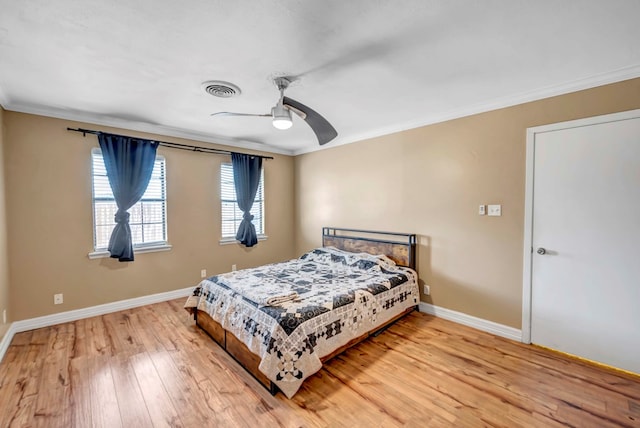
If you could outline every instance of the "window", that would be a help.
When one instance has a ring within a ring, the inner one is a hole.
[[[165,174],[165,158],[161,156],[156,156],[153,172],[147,188],[141,200],[129,209],[130,217],[130,226],[134,248],[142,248],[167,244],[166,222],[166,197]],[[102,155],[100,149],[93,149],[92,154],[92,176],[94,227],[94,247],[96,252],[107,250],[110,237],[115,225],[114,217],[117,210],[117,206],[109,183]]]
[[[233,168],[231,163],[225,163],[221,165],[221,183],[222,227],[222,238],[234,239],[238,228],[243,216],[243,212],[239,208],[237,204],[233,173]],[[253,222],[258,236],[264,235],[264,169],[262,169],[260,181],[251,213],[254,217]]]

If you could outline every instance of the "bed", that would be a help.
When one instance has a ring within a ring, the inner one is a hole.
[[[380,331],[401,317],[419,307],[418,275],[415,271],[416,249],[416,235],[324,227],[322,239],[323,246],[308,252],[297,259],[218,275],[202,280],[184,306],[193,315],[197,325],[205,331],[274,395],[280,389],[289,399],[295,394],[305,379],[320,369],[323,363],[353,345]]]

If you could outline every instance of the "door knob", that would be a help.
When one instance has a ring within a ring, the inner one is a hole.
[[[540,247],[537,249],[537,253],[541,255],[547,254],[546,253],[546,249],[542,247]]]

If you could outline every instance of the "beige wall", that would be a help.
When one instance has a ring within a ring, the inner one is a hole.
[[[346,227],[415,233],[419,235],[418,268],[420,279],[431,286],[431,296],[422,298],[426,302],[517,328],[521,327],[526,128],[534,126],[640,108],[640,79],[628,81],[454,120],[295,157],[296,209],[296,249],[298,253],[320,245],[321,226]],[[477,216],[479,204],[502,204],[502,217]]]
[[[0,106],[0,338],[1,340],[8,328],[9,323],[2,323],[2,311],[7,310],[7,316],[10,317],[9,306],[9,297],[10,293],[9,288],[8,256],[7,243],[7,229],[5,195],[5,186],[4,153],[4,115],[6,114]]]
[[[290,258],[320,244],[321,226],[352,227],[417,233],[419,237],[418,268],[422,280],[432,286],[432,295],[423,301],[518,328],[521,322],[522,250],[524,207],[525,133],[527,127],[640,108],[640,79],[628,81],[446,122],[291,158],[279,155],[265,163],[266,197],[266,231],[270,239],[249,250],[235,244],[220,246],[219,164],[228,158],[160,148],[159,152],[167,158],[168,236],[172,251],[137,255],[134,263],[120,263],[111,259],[88,260],[87,254],[92,250],[90,150],[98,145],[95,137],[67,132],[66,126],[97,127],[80,123],[0,110],[0,239],[0,311],[6,306],[13,321],[196,285],[203,267],[211,274],[228,271],[233,263],[242,268]],[[504,216],[495,219],[476,215],[480,203],[502,203]],[[183,140],[115,129],[111,131],[187,143]],[[57,307],[52,304],[54,293],[64,293],[65,303]]]
[[[229,156],[209,155],[160,147],[158,152],[167,158],[167,201],[168,241],[173,246],[172,251],[138,254],[134,263],[123,263],[107,258],[91,260],[87,257],[93,246],[92,221],[90,152],[97,144],[97,137],[65,131],[68,126],[110,130],[104,127],[5,111],[5,167],[7,194],[8,241],[10,269],[12,319],[19,320],[193,286],[200,281],[200,269],[207,269],[209,275],[229,271],[235,263],[239,269],[287,259],[294,257],[293,157],[274,155],[275,159],[265,161],[266,205],[266,232],[269,238],[250,250],[236,244],[220,245],[219,163],[229,161]],[[113,129],[112,132],[190,144],[194,142],[173,138]],[[53,306],[53,293],[64,293],[64,305]]]

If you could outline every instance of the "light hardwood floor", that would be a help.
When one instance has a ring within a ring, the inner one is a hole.
[[[195,325],[183,309],[181,299],[17,334],[0,366],[0,427],[17,426],[74,427],[237,427],[307,426],[312,427],[475,426],[572,426],[577,427],[640,426],[640,378],[593,366],[549,351],[517,343],[421,313],[410,314],[379,335],[360,344],[328,362],[322,370],[307,380],[293,399],[288,400],[280,393],[273,397]]]

